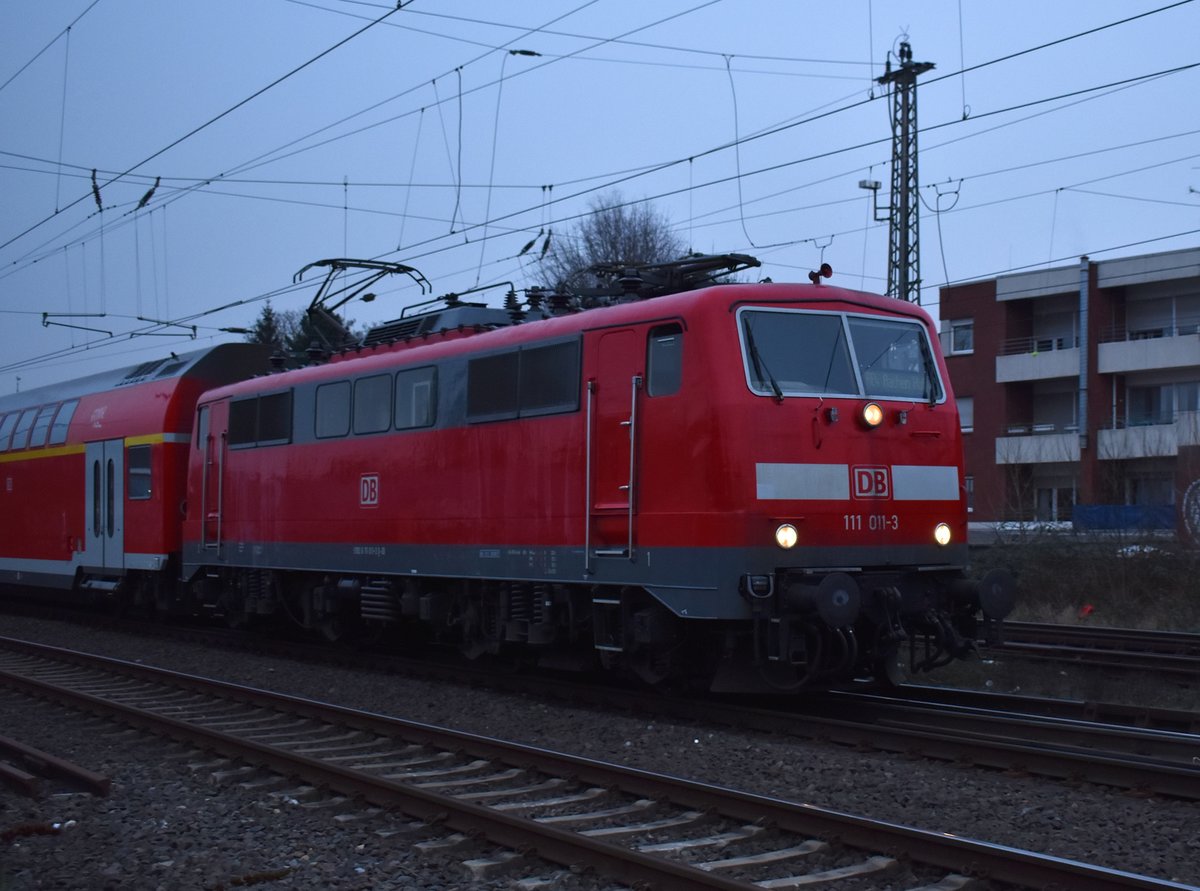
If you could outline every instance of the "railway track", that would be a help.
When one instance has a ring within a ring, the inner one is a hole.
[[[217,648],[250,649],[280,657],[411,675],[635,713],[732,727],[990,768],[1098,784],[1188,800],[1200,800],[1200,765],[1194,760],[1200,748],[1200,712],[1098,702],[1003,695],[978,691],[908,685],[889,695],[865,691],[756,700],[722,700],[613,685],[609,679],[586,685],[575,677],[557,678],[433,660],[245,636],[220,629],[200,629],[133,623],[138,633],[164,634]]]
[[[837,693],[800,707],[813,712],[825,738],[847,744],[907,753],[1062,779],[1087,782],[1190,800],[1200,800],[1200,733],[1123,726],[1040,712],[1009,700],[999,706],[987,696],[964,691],[927,697],[924,688],[910,688],[898,696],[869,693]],[[1049,700],[1031,700],[1032,706],[1054,704]]]
[[[656,888],[795,888],[818,879],[847,878],[865,883],[885,880],[889,887],[953,889],[977,876],[1019,887],[1180,888],[1184,885],[872,820],[737,791],[202,678],[5,638],[0,640],[0,681],[29,694],[53,699],[339,792],[379,807],[395,808],[429,824],[430,847],[455,844],[457,834],[478,836],[501,848],[483,858],[499,864],[520,859],[524,851],[539,855],[522,861],[533,882],[554,864],[576,868],[582,863],[623,883],[645,882]]]
[[[1188,677],[1200,676],[1200,633],[1156,631],[1110,627],[1097,627],[1005,621],[1003,628],[1003,640],[988,647],[991,653],[1081,663],[1097,667],[1152,671]]]
[[[30,797],[42,796],[46,780],[85,790],[96,796],[105,796],[109,794],[111,783],[107,777],[7,736],[0,736],[0,782]]]

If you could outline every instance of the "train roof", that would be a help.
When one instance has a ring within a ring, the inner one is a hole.
[[[524,343],[568,337],[597,328],[675,318],[694,319],[697,313],[726,312],[740,304],[769,305],[773,303],[907,316],[931,325],[929,314],[913,303],[832,285],[766,282],[721,284],[644,299],[635,299],[592,309],[576,310],[505,322],[498,314],[505,313],[495,308],[485,324],[470,303],[436,311],[437,325],[393,339],[377,339],[335,354],[329,361],[278,373],[266,378],[238,381],[207,394],[206,399],[279,388],[401,365],[419,364],[454,355],[502,349]],[[457,314],[459,310],[472,310],[470,317]]]
[[[167,383],[174,379],[196,378],[218,384],[249,377],[269,371],[269,349],[261,345],[246,343],[228,343],[183,353],[170,352],[155,359],[0,397],[0,413],[118,390],[153,381]]]

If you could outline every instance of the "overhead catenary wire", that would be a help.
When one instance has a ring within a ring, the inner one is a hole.
[[[39,51],[6,80],[0,86],[0,93],[5,89],[57,42],[61,38],[69,35],[70,30],[100,2],[100,0],[94,0],[89,5]]]
[[[483,225],[487,225],[490,223],[489,222],[486,218],[486,217],[490,215],[485,214],[485,219],[484,218]],[[692,160],[689,156],[689,168],[692,166],[690,162]],[[460,183],[460,187],[462,185],[461,181]]]
[[[1091,34],[1104,29],[1139,18],[1143,18],[1149,15],[1177,7],[1192,1],[1190,0],[1181,0],[1181,2],[1172,4],[1134,16],[1094,28],[1061,38],[1057,40],[1041,44],[1036,47],[1031,48],[1014,53],[973,66],[970,70],[977,70],[983,67],[1023,55],[1037,49],[1060,44],[1066,41],[1071,40],[1084,35]],[[771,135],[781,130],[777,129],[775,130],[767,130],[747,138],[757,138],[760,136]],[[654,172],[655,170],[662,169],[661,165],[652,165],[644,172]],[[704,3],[685,12],[690,12],[712,4]],[[608,42],[622,39],[625,35],[620,35],[613,38],[609,38]],[[941,78],[933,78],[926,83],[932,83]],[[639,28],[629,32],[625,32],[626,35],[642,28]],[[678,15],[668,17],[668,19],[678,17]],[[607,186],[601,185],[596,188],[604,188]],[[664,19],[650,25],[661,23]],[[375,107],[383,103],[377,103]],[[792,126],[795,124],[790,124],[786,126]],[[711,0],[711,2],[716,2],[716,0]],[[795,122],[802,123],[805,121]],[[583,52],[583,49],[578,52]],[[650,27],[649,25],[644,27]]]
[[[403,7],[403,0],[396,6],[377,19],[314,56],[295,68],[199,125],[107,181],[105,186],[117,181],[184,142],[290,78],[386,19]],[[62,210],[56,209],[54,213],[27,228],[0,245],[0,251],[55,217]],[[85,200],[86,194],[68,204],[63,211]]]
[[[1076,98],[1081,101],[1109,89],[1126,88],[1156,78],[1175,74],[1196,68],[1200,63],[1177,67],[1013,105],[974,115],[972,121],[1041,105],[1067,98]],[[651,172],[659,171],[693,159],[689,158],[659,163],[649,170],[641,170],[547,201],[547,205],[561,203],[619,185]],[[740,176],[753,176],[875,145],[881,145],[890,141],[890,136],[807,156],[751,171]],[[923,127],[920,132],[924,133],[964,124],[960,118],[953,118],[944,122]],[[817,121],[840,110],[833,109],[784,126],[789,128]],[[487,222],[492,225],[525,213],[530,209],[521,209]],[[733,177],[722,177],[699,184],[696,188],[704,188],[728,182]],[[697,156],[713,154],[728,147],[730,143],[722,143],[700,152]],[[646,201],[677,195],[682,189],[673,189],[650,196]],[[409,245],[409,249],[427,247],[440,239],[435,237]],[[463,232],[482,226],[483,222],[467,225]],[[438,253],[459,245],[455,243],[432,253]],[[753,139],[771,132],[767,131],[745,139]],[[563,219],[568,220],[582,217],[587,213]],[[938,144],[927,149],[934,150],[943,144]],[[429,252],[415,256],[429,256]],[[639,203],[631,200],[625,204]]]

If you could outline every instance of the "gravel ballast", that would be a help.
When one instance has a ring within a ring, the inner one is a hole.
[[[1200,807],[1190,802],[1132,795],[1098,786],[1073,784],[753,733],[619,715],[479,689],[226,651],[216,652],[173,640],[151,639],[26,618],[6,617],[2,633],[463,730],[876,818],[1192,884],[1200,883]],[[34,888],[219,888],[254,883],[263,888],[413,889],[507,887],[510,880],[472,878],[456,855],[419,855],[412,843],[431,836],[398,814],[367,815],[352,803],[311,808],[227,781],[215,786],[205,756],[88,716],[0,691],[1,732],[112,777],[113,789],[108,798],[56,793],[34,801],[0,790],[0,891]],[[24,835],[24,826],[62,824],[57,835]]]

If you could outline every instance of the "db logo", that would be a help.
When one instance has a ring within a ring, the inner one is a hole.
[[[853,466],[851,470],[852,484],[852,490],[855,498],[890,498],[890,480],[889,471],[886,466]]]
[[[379,505],[379,490],[380,486],[378,474],[363,474],[360,479],[360,506],[369,507],[373,507]]]

